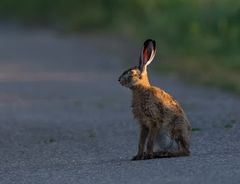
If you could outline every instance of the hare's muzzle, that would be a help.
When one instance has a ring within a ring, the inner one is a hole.
[[[123,82],[121,77],[120,78],[119,76],[118,81],[121,85],[122,83]]]
[[[119,82],[122,86],[124,83],[124,79],[121,75],[118,79]]]

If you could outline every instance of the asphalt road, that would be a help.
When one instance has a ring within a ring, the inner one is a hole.
[[[175,76],[155,75],[151,69],[151,80],[155,85],[160,86],[177,98],[183,106],[194,129],[192,136],[191,147],[192,155],[189,157],[160,159],[140,161],[129,161],[137,152],[138,128],[130,110],[130,91],[120,86],[117,81],[119,74],[129,65],[126,61],[127,57],[133,59],[129,63],[136,61],[139,46],[128,43],[126,39],[100,35],[83,34],[77,35],[67,35],[44,30],[31,30],[1,27],[0,32],[0,184],[36,184],[40,183],[49,184],[80,184],[129,183],[136,184],[167,183],[175,184],[221,183],[240,184],[240,98],[232,94],[210,88],[192,85],[182,82]]]

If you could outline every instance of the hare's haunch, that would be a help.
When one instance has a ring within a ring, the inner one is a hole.
[[[134,160],[149,159],[154,158],[169,157],[186,156],[190,155],[189,145],[191,132],[191,126],[183,110],[178,102],[170,95],[161,89],[154,86],[150,85],[147,72],[147,67],[152,61],[156,52],[156,44],[154,40],[149,39],[145,41],[140,57],[139,65],[131,68],[127,70],[119,77],[119,81],[122,85],[131,89],[133,94],[132,103],[132,111],[140,126],[140,135],[137,155],[132,159]],[[157,145],[161,149],[155,152],[153,150]],[[145,143],[146,145],[146,152],[145,149]]]

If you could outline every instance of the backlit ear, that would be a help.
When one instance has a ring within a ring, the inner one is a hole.
[[[142,71],[144,71],[146,68],[152,61],[156,53],[156,42],[153,40],[149,39],[145,41],[144,44],[143,48],[140,55],[139,68]]]

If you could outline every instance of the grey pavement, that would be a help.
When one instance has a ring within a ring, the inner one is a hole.
[[[36,184],[41,183],[48,184],[75,184],[134,183],[138,184],[163,183],[175,184],[221,183],[240,184],[240,98],[236,95],[211,88],[197,86],[183,82],[174,75],[156,75],[150,67],[151,79],[153,84],[161,87],[173,95],[183,106],[194,129],[192,134],[191,147],[192,155],[188,157],[159,159],[140,161],[129,161],[137,152],[138,127],[131,113],[130,106],[131,94],[129,90],[121,87],[116,80],[121,72],[137,60],[137,56],[139,45],[132,43],[125,38],[119,38],[112,36],[88,34],[70,35],[43,30],[34,30],[20,29],[15,27],[9,28],[1,27],[0,32],[0,184]],[[158,62],[157,58],[154,62]]]

